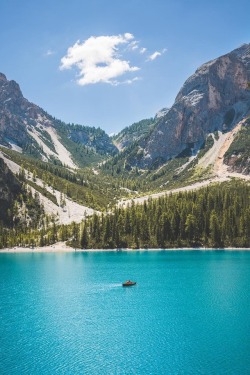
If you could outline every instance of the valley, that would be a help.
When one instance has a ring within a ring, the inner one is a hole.
[[[95,224],[104,238],[87,246],[132,246],[135,240],[105,240],[105,232],[100,221],[107,223],[105,218],[115,215],[118,209],[124,215],[136,205],[151,204],[150,201],[181,194],[189,194],[200,189],[205,193],[205,189],[220,189],[220,186],[237,186],[236,181],[249,187],[250,173],[249,138],[250,118],[250,101],[248,61],[250,58],[249,45],[244,45],[238,49],[205,64],[196,71],[184,84],[171,108],[161,110],[153,117],[128,126],[116,135],[109,137],[102,129],[74,124],[67,124],[49,115],[42,109],[24,98],[18,84],[13,81],[8,81],[4,74],[0,74],[0,159],[20,185],[20,189],[29,193],[42,210],[35,228],[30,225],[32,218],[32,210],[25,220],[25,201],[20,193],[14,198],[1,192],[3,201],[1,230],[2,236],[2,246],[28,244],[52,244],[56,241],[68,241],[73,246],[86,246],[84,239],[90,236],[91,229]],[[181,243],[177,238],[164,245],[173,246]],[[138,240],[141,247],[152,243]],[[119,232],[125,224],[121,221]],[[184,239],[185,244],[195,244]],[[226,239],[223,243],[231,245]]]

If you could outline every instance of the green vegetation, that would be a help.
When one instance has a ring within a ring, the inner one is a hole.
[[[191,192],[173,194],[154,200],[150,200],[141,205],[133,204],[127,208],[116,208],[109,214],[95,215],[80,224],[75,224],[56,226],[53,218],[43,217],[44,220],[36,221],[37,227],[25,227],[17,226],[13,229],[8,229],[0,225],[0,247],[19,245],[26,246],[41,246],[52,244],[57,241],[64,241],[69,240],[70,246],[88,249],[93,248],[165,248],[188,247],[250,247],[250,188],[249,184],[236,181],[229,184],[223,183]]]
[[[108,205],[113,205],[115,201],[123,196],[128,196],[128,193],[123,188],[135,190],[135,186],[134,183],[124,178],[114,179],[97,171],[98,174],[94,174],[92,170],[87,168],[75,171],[71,171],[57,164],[47,163],[40,160],[36,160],[27,156],[5,148],[0,148],[7,156],[9,158],[28,171],[29,176],[29,180],[34,176],[40,179],[47,185],[63,193],[68,197],[80,204],[99,210],[105,210]],[[48,193],[44,194],[47,191],[45,185],[42,193],[41,188],[39,188],[32,186],[53,201],[55,198]]]
[[[86,167],[100,162],[107,156],[115,154],[117,151],[116,147],[113,145],[111,140],[107,134],[102,129],[98,128],[91,127],[72,124],[66,124],[59,120],[54,119],[55,126],[63,144],[72,155],[76,163],[81,167]]]
[[[225,154],[224,158],[224,162],[233,166],[233,168],[240,172],[244,170],[250,172],[250,165],[249,161],[250,149],[250,117],[247,120],[235,137],[234,140]]]
[[[40,226],[42,221],[45,217],[44,210],[40,203],[38,193],[33,196],[30,189],[26,187],[22,181],[11,173],[6,166],[2,159],[0,159],[0,179],[1,185],[0,204],[1,208],[0,213],[0,247],[4,247],[16,243],[15,238],[17,234],[24,236],[29,231],[33,231]]]
[[[156,123],[156,121],[152,118],[148,119],[146,119],[142,120],[124,128],[122,131],[112,137],[115,143],[120,143],[122,146],[122,148],[129,146],[133,143],[138,141],[139,139],[144,138],[151,132],[154,127]]]
[[[45,113],[46,117],[50,120],[52,124],[55,128],[59,136],[62,143],[71,154],[75,163],[80,167],[87,167],[100,162],[103,161],[105,157],[111,156],[118,152],[111,139],[102,129],[86,126],[72,124],[68,124],[56,119]],[[47,157],[44,152],[42,147],[28,133],[25,134],[26,142],[19,145],[23,148],[24,154],[29,155],[37,159],[41,160],[43,156]],[[39,134],[39,136],[45,145],[56,154],[56,150],[54,144],[50,135],[43,126],[39,125],[34,121],[31,121],[27,129],[34,132],[33,126]],[[63,165],[60,161],[50,156],[48,157],[50,162],[51,160],[54,164]]]
[[[202,189],[198,191],[174,194],[156,200],[152,200],[142,205],[133,205],[128,208],[120,209],[116,208],[111,215],[94,216],[79,227],[71,245],[85,248],[124,248],[128,247],[137,248],[141,247],[145,248],[152,247],[169,248],[190,246],[195,247],[205,246],[216,247],[232,246],[245,247],[250,246],[250,185],[237,182],[229,184],[225,183]]]
[[[45,188],[38,185],[32,181],[25,179],[24,178],[25,183],[30,186],[34,188],[35,190],[39,192],[44,196],[50,200],[55,204],[58,205],[58,203],[56,197],[52,194],[46,189]]]
[[[127,177],[129,174],[129,177],[136,177],[139,175],[137,167],[133,167],[136,159],[138,164],[140,163],[140,159],[143,155],[143,149],[139,143],[140,139],[146,139],[152,131],[156,123],[153,118],[149,119],[142,120],[129,126],[124,129],[119,133],[113,137],[114,144],[120,144],[120,146],[123,150],[121,152],[105,162],[101,167],[104,172],[112,176],[117,177]]]
[[[38,126],[37,131],[39,131],[40,135],[40,137],[45,145],[55,153],[57,154],[56,150],[54,146],[54,144],[51,137],[49,133],[42,128],[39,128]]]
[[[158,168],[153,168],[144,170],[132,166],[135,159],[139,160],[139,157],[143,150],[138,144],[134,143],[123,151],[102,165],[101,168],[104,174],[108,174],[115,179],[125,179],[133,181],[134,189],[144,193],[149,191],[154,192],[164,190],[167,188],[175,188],[193,183],[199,180],[210,178],[210,171],[208,170],[194,168],[198,162],[214,144],[214,140],[211,134],[209,135],[197,155],[190,163],[186,164],[188,162],[191,155],[191,147],[192,145],[175,158],[167,161]]]
[[[42,147],[31,137],[28,134],[27,137],[27,141],[23,146],[23,150],[24,154],[26,154],[37,159],[41,159],[43,154],[44,154]]]
[[[200,160],[207,152],[208,152],[210,148],[212,148],[214,144],[214,140],[211,134],[206,138],[206,141],[205,141],[203,146],[201,148],[198,155]],[[218,140],[218,132],[215,132],[215,139]]]
[[[249,228],[250,212],[249,208],[250,190],[249,185],[237,182],[227,183],[210,187],[194,192],[174,194],[139,205],[132,204],[130,208],[116,208],[116,201],[124,197],[130,198],[147,193],[184,186],[209,177],[210,171],[198,167],[198,162],[214,144],[214,138],[210,135],[194,159],[189,160],[193,150],[192,144],[177,157],[167,161],[159,167],[155,165],[150,169],[141,169],[134,162],[139,160],[143,152],[140,142],[133,142],[120,153],[111,157],[113,150],[105,142],[109,142],[109,137],[102,130],[74,125],[68,125],[58,122],[57,130],[63,142],[79,164],[86,167],[73,171],[65,167],[56,159],[51,159],[49,163],[33,158],[44,151],[32,143],[25,151],[30,151],[30,157],[5,148],[0,148],[8,157],[22,167],[18,175],[14,176],[2,165],[5,194],[7,198],[1,201],[2,215],[0,212],[0,247],[19,245],[27,246],[52,244],[58,240],[67,241],[74,247],[90,248],[155,247],[165,248],[184,247],[199,247],[203,246],[216,247],[236,246],[241,247],[250,246],[250,235]],[[54,190],[60,191],[62,195],[84,205],[103,212],[79,224],[57,225],[54,217],[46,216],[39,200],[39,194],[31,194],[31,187],[58,205]],[[234,158],[235,165],[249,165],[250,118],[238,134],[225,156],[226,162]],[[123,132],[122,136],[142,131],[150,132],[154,125],[151,119],[137,123]],[[43,140],[50,148],[52,141],[45,133]],[[79,139],[78,144],[73,139]],[[88,145],[95,144],[96,148]],[[217,139],[218,133],[213,136]],[[102,165],[98,164],[102,160]]]

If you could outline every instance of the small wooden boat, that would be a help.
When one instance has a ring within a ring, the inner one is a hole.
[[[124,287],[126,287],[136,285],[136,282],[134,282],[129,280],[125,282],[121,285]]]

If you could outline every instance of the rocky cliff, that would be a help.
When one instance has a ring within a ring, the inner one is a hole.
[[[33,125],[38,119],[43,120],[44,124],[49,121],[46,117],[44,111],[40,108],[27,100],[23,96],[19,86],[15,81],[11,80],[9,81],[4,74],[0,73],[0,143],[6,146],[12,145],[16,145],[23,148],[28,141],[27,130],[27,125]]]
[[[149,119],[144,119],[129,126],[128,126],[121,131],[117,134],[112,137],[114,143],[120,151],[121,151],[127,148],[133,144],[133,143],[137,143],[140,139],[147,137],[154,127],[157,120],[157,114],[156,116],[153,120],[153,118]]]
[[[248,88],[248,83],[250,80],[250,44],[246,44],[230,53],[215,59],[201,66],[184,84],[177,96],[174,104],[166,114],[160,118],[156,126],[148,138],[141,141],[140,145],[143,150],[143,154],[140,153],[139,158],[135,157],[132,164],[145,168],[159,165],[172,158],[177,156],[186,149],[191,149],[194,154],[204,142],[208,134],[218,130],[225,132],[231,128],[245,115],[250,111],[250,92]]]
[[[24,98],[18,84],[12,80],[9,81],[4,74],[0,73],[0,145],[25,153],[30,154],[45,161],[54,161],[57,159],[62,164],[66,162],[68,167],[81,166],[91,163],[91,161],[98,161],[102,155],[109,155],[118,152],[111,139],[103,130],[80,125],[66,124],[61,121],[54,118],[45,112],[43,109]]]

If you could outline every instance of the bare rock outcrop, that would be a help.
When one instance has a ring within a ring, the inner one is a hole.
[[[43,123],[45,126],[51,123],[50,118],[47,117],[45,112],[39,107],[25,99],[23,96],[19,86],[14,80],[8,80],[4,74],[0,73],[0,144],[8,146],[10,141],[21,147],[25,146],[28,141],[27,128],[28,125],[36,125],[39,118]]]
[[[209,133],[219,130],[225,132],[229,130],[244,116],[250,111],[250,91],[247,84],[250,80],[250,44],[247,44],[230,53],[215,59],[201,66],[184,84],[177,96],[174,104],[166,114],[165,116],[161,117],[153,131],[147,139],[141,142],[141,147],[145,150],[139,160],[134,159],[134,164],[143,167],[149,167],[155,165],[159,165],[172,158],[177,156],[183,151],[188,148],[194,151],[199,149]]]

